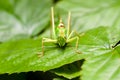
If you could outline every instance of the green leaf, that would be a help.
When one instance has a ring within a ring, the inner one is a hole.
[[[37,35],[39,33],[49,24],[50,14],[50,8],[52,4],[52,1],[48,0],[43,0],[45,1],[41,0],[1,0],[0,3],[0,41],[7,41],[11,39],[15,40],[18,39],[29,38],[31,36]]]
[[[64,76],[66,78],[70,79],[80,76],[81,72],[80,73],[81,69],[81,66],[83,62],[83,60],[79,60],[81,61],[77,61],[73,63],[65,65],[59,68],[52,70],[50,71],[60,76]]]
[[[52,80],[65,80],[67,79],[61,78],[55,78]]]
[[[113,36],[110,34],[112,34],[108,28],[106,27],[98,27],[100,28],[93,29],[86,32],[84,36],[80,39],[81,42],[80,43],[81,51],[85,54],[92,54],[88,57],[87,57],[85,62],[82,67],[82,80],[119,80],[119,76],[120,72],[119,68],[120,66],[120,47],[116,47],[115,49],[112,49],[112,45],[115,45],[110,43],[114,43],[112,39]]]
[[[91,57],[87,59],[86,59],[85,63],[82,68],[83,68],[82,74],[83,76],[82,75],[82,80],[119,80],[120,78],[120,47],[117,47],[117,48],[110,52],[96,56]]]
[[[58,47],[54,44],[48,43],[45,45],[45,52],[44,56],[43,56],[39,58],[37,54],[42,52],[41,49],[41,39],[39,40],[31,40],[27,39],[29,40],[21,40],[12,42],[8,42],[0,45],[0,74],[7,73],[23,72],[32,71],[45,71],[56,68],[63,66],[63,65],[71,63],[78,60],[82,59],[87,55],[82,54],[78,54],[74,48],[74,46],[68,46],[67,48],[63,49],[62,49]]]

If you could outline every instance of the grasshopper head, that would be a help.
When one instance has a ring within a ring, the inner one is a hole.
[[[58,26],[60,28],[64,28],[64,25],[61,18],[60,17],[60,22]]]

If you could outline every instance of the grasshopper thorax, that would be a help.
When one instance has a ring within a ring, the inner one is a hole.
[[[57,41],[60,47],[63,47],[66,43],[66,30],[64,25],[62,21],[62,19],[60,19],[60,22],[57,28]]]

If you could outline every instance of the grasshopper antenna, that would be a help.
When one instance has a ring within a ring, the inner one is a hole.
[[[69,36],[70,32],[70,26],[71,22],[70,24],[71,20],[71,12],[69,10],[68,15],[68,21],[67,32],[67,38]]]
[[[56,38],[55,29],[54,16],[54,9],[55,8],[51,7],[51,14],[52,26],[52,38],[56,39],[54,38]]]

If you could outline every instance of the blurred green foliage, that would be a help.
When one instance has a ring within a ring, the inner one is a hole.
[[[120,80],[120,46],[118,46],[113,49],[110,47],[120,40],[120,26],[120,0],[91,0],[87,1],[83,0],[0,0],[0,75],[0,80],[40,80],[38,79],[44,80],[48,79],[53,80],[65,80],[69,79],[76,80],[80,79],[81,80]],[[71,30],[75,30],[79,33],[83,33],[86,34],[82,36],[79,41],[79,50],[81,54],[76,53],[74,49],[75,45],[75,41],[71,42],[64,50],[55,45],[51,43],[45,44],[45,55],[39,58],[37,54],[41,52],[41,37],[49,37],[51,25],[50,14],[50,10],[51,6],[54,6],[55,12],[55,22],[57,25],[59,17],[62,17],[64,23],[67,27],[67,15],[70,10],[72,14],[71,26]],[[34,76],[29,75],[27,74],[32,74]],[[34,73],[34,72],[38,74],[34,75]],[[35,72],[36,71],[40,71],[42,72]],[[46,71],[48,72],[43,72],[41,71]]]

